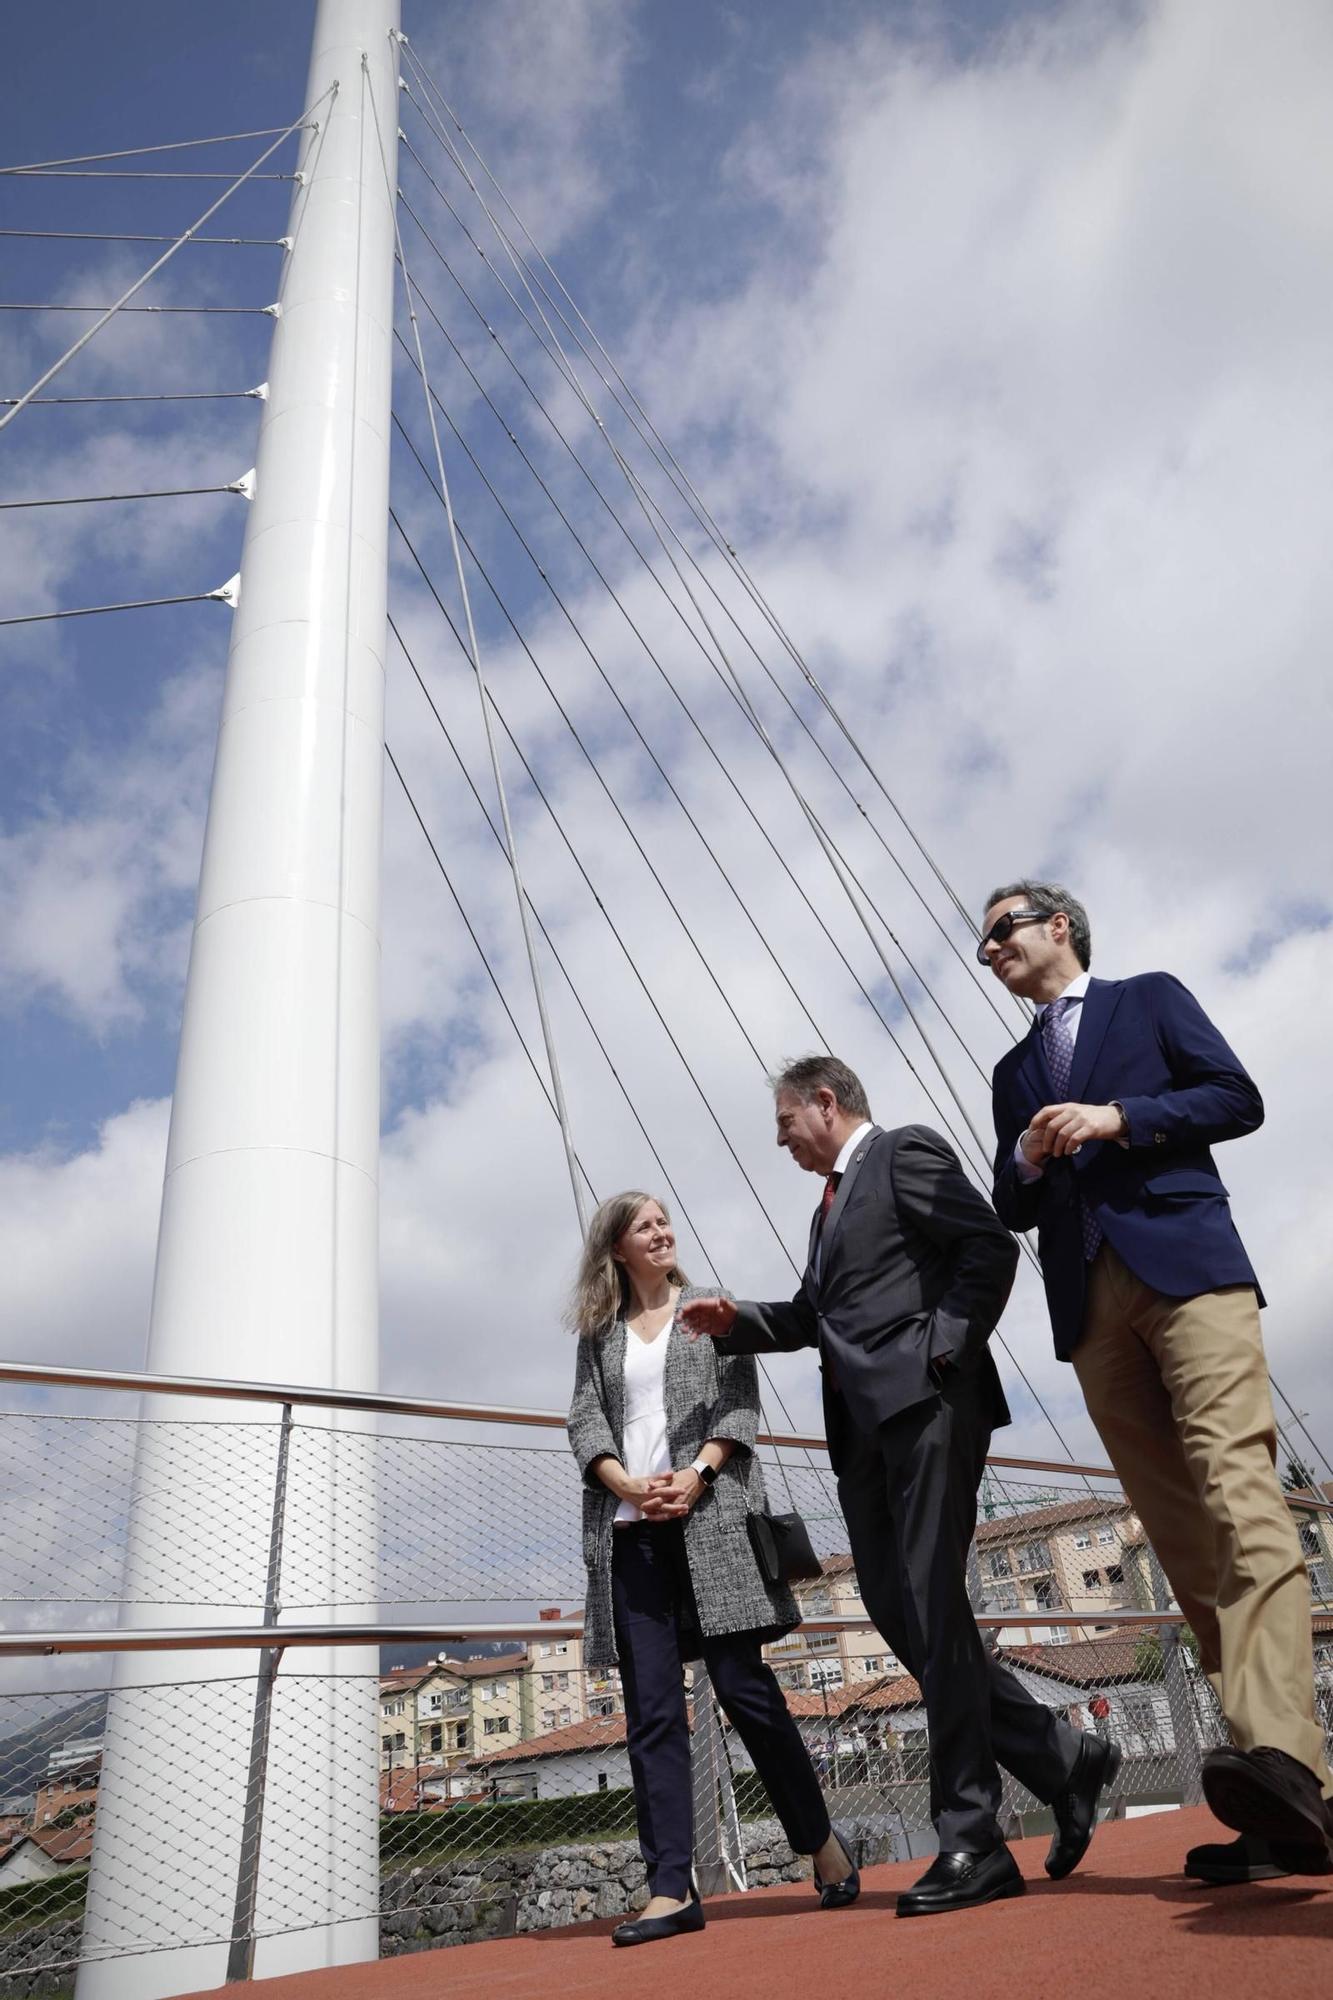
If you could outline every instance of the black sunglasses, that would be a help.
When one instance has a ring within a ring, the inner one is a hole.
[[[982,937],[978,945],[976,956],[980,964],[987,965],[986,949],[990,942],[1000,946],[1006,942],[1017,924],[1029,922],[1047,922],[1052,913],[1032,910],[1013,910],[1002,915]]]

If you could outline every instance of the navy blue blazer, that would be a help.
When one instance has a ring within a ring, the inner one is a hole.
[[[1189,1297],[1230,1284],[1259,1284],[1232,1219],[1210,1146],[1255,1130],[1264,1120],[1259,1090],[1190,992],[1170,974],[1154,972],[1119,981],[1091,980],[1083,1003],[1066,1101],[1122,1104],[1129,1124],[1128,1147],[1112,1141],[1087,1142],[1073,1157],[1048,1162],[1041,1180],[1023,1183],[1014,1164],[1015,1144],[1037,1110],[1060,1099],[1051,1077],[1038,1024],[999,1061],[992,1082],[997,1143],[994,1198],[999,1217],[1014,1231],[1036,1228],[1057,1355],[1068,1360],[1082,1333],[1086,1278],[1078,1195],[1097,1219],[1106,1239],[1141,1280],[1167,1296]]]

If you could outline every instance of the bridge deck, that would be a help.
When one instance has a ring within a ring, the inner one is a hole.
[[[921,1873],[922,1862],[870,1868],[859,1904],[851,1912],[822,1913],[808,1891],[789,1886],[710,1900],[705,1933],[627,1953],[610,1948],[606,1922],[357,1966],[255,1982],[256,2000],[460,2000],[521,2000],[543,1995],[582,2000],[676,2000],[683,1994],[759,2000],[795,1993],[803,2000],[857,2000],[894,1994],[937,2000],[1162,2000],[1327,1993],[1333,1986],[1333,1883],[1295,1879],[1215,1890],[1185,1881],[1178,1871],[1187,1844],[1219,1834],[1212,1816],[1199,1809],[1104,1825],[1083,1868],[1062,1884],[1051,1884],[1042,1872],[1045,1839],[1015,1844],[1030,1894],[961,1916],[903,1922],[894,1917],[895,1893]]]

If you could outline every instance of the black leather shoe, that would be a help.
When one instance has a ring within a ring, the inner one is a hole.
[[[1284,1877],[1288,1871],[1275,1864],[1268,1843],[1252,1835],[1242,1835],[1233,1842],[1198,1845],[1187,1852],[1183,1868],[1184,1875],[1211,1885],[1239,1884]]]
[[[1228,1747],[1210,1751],[1203,1760],[1202,1783],[1208,1806],[1223,1823],[1267,1842],[1276,1865],[1290,1873],[1333,1874],[1333,1822],[1314,1772],[1287,1753],[1266,1746],[1247,1751]]]
[[[849,1907],[859,1897],[861,1886],[859,1871],[853,1859],[853,1843],[841,1828],[835,1825],[831,1829],[848,1859],[849,1873],[838,1882],[822,1882],[816,1867],[813,1877],[821,1908],[827,1910]]]
[[[979,1907],[992,1901],[1024,1894],[1026,1884],[1008,1848],[1003,1843],[986,1854],[940,1853],[926,1874],[908,1890],[897,1897],[897,1917],[939,1914]]]
[[[692,1885],[690,1901],[679,1912],[656,1918],[640,1918],[629,1920],[616,1926],[611,1935],[613,1946],[640,1945],[702,1930],[705,1926],[704,1912],[696,1889]]]
[[[1085,1732],[1066,1790],[1050,1803],[1057,1827],[1045,1861],[1046,1872],[1055,1881],[1068,1876],[1085,1856],[1097,1823],[1097,1807],[1102,1792],[1114,1780],[1123,1759],[1119,1745]]]

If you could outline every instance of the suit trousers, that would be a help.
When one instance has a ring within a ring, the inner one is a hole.
[[[1199,1645],[1201,1663],[1211,1681],[1238,1748],[1275,1747],[1311,1768],[1328,1795],[1333,1789],[1314,1701],[1310,1587],[1298,1535],[1275,1474],[1276,1431],[1256,1293],[1244,1284],[1180,1299],[1162,1295],[1136,1278],[1109,1243],[1103,1243],[1089,1270],[1083,1335],[1071,1358],[1091,1416]]]
[[[693,1807],[689,1731],[683,1677],[684,1658],[700,1650],[720,1704],[744,1745],[795,1853],[815,1853],[829,1837],[830,1820],[806,1746],[754,1632],[700,1638],[695,1623],[682,1523],[636,1523],[612,1530],[613,1615],[626,1712],[627,1741],[640,1843],[650,1894],[683,1900],[690,1892],[693,1849]]]
[[[1000,1844],[1001,1763],[1038,1799],[1048,1803],[1065,1789],[1081,1748],[1082,1736],[1037,1699],[983,1645],[969,1597],[966,1561],[976,1522],[976,1496],[991,1435],[984,1386],[973,1373],[959,1372],[948,1380],[943,1391],[865,1433],[848,1420],[840,1430],[838,1489],[863,1600],[871,1619],[921,1687],[928,1725],[931,1814],[943,1852],[986,1853]]]

